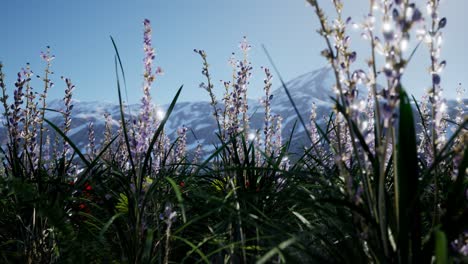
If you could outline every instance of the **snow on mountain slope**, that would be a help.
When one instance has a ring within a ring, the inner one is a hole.
[[[334,96],[332,88],[335,83],[334,76],[331,68],[322,68],[317,70],[304,74],[286,83],[289,92],[304,120],[308,126],[312,103],[316,103],[318,121],[322,121],[321,117],[328,116],[333,104],[330,97]],[[217,128],[212,113],[212,107],[208,102],[201,101],[197,102],[183,102],[177,103],[166,125],[166,132],[173,140],[176,136],[177,127],[186,126],[189,130],[187,137],[188,148],[195,148],[198,141],[207,148],[218,143],[216,135]],[[113,128],[116,132],[120,118],[120,110],[118,104],[97,101],[91,102],[74,101],[74,107],[72,111],[72,126],[69,135],[82,150],[88,142],[88,122],[94,122],[96,141],[100,142],[103,138],[105,122],[104,114],[109,113],[113,119]],[[280,114],[283,119],[283,137],[288,138],[295,122],[297,122],[296,131],[294,137],[294,143],[299,147],[308,143],[302,125],[298,122],[298,118],[284,89],[276,78],[275,84],[279,87],[272,92],[273,97],[271,101],[272,114]],[[262,129],[263,124],[264,110],[260,100],[249,100],[249,113],[251,117],[251,129]],[[46,117],[61,128],[63,122],[63,118],[60,113],[49,112]],[[137,103],[124,108],[126,115],[135,116],[139,113],[140,107]],[[63,102],[59,100],[54,100],[49,103],[48,108],[59,110],[63,110]],[[0,142],[4,142],[6,138],[5,129],[0,126]],[[164,105],[157,108],[163,113],[167,110],[168,105]],[[450,101],[449,106],[449,111],[453,110],[455,102]]]
[[[217,129],[216,125],[212,112],[212,107],[208,102],[201,101],[197,102],[183,102],[177,103],[170,117],[166,126],[166,131],[173,140],[176,137],[175,132],[178,127],[185,126],[190,130],[187,135],[187,138],[189,147],[196,147],[196,141],[206,146],[211,146],[218,143],[216,135]],[[302,115],[304,120],[308,121],[312,102],[316,103],[319,116],[323,115],[327,115],[332,105],[330,98],[333,94],[332,89],[334,82],[334,77],[330,68],[323,68],[302,75],[286,83],[291,95]],[[73,115],[75,126],[83,122],[89,123],[91,121],[95,123],[96,137],[101,139],[104,128],[104,113],[110,113],[114,120],[120,120],[120,115],[118,106],[110,103],[90,102],[75,102],[75,106],[73,110]],[[273,97],[271,102],[272,108],[272,114],[280,114],[283,118],[284,137],[288,137],[297,118],[296,114],[283,88],[277,81],[278,88],[272,91]],[[262,129],[263,123],[264,110],[260,100],[249,100],[249,111],[252,129]],[[77,128],[71,137],[77,140],[79,146],[84,146],[87,142],[87,128],[86,126],[79,130]],[[139,112],[139,105],[131,105],[129,107],[133,115]],[[299,125],[296,131],[299,133],[304,129]],[[169,105],[164,105],[160,107],[164,112]],[[98,131],[102,131],[100,135]]]
[[[332,88],[335,83],[332,68],[326,67],[304,74],[285,83],[286,86],[304,121],[308,125],[312,103],[316,104],[319,117],[325,114],[327,114],[332,106],[332,102],[330,98],[333,94]],[[289,131],[291,131],[295,122],[297,121],[297,115],[283,87],[281,86],[273,91],[272,108],[272,112],[281,115],[283,118],[284,135],[289,136]],[[297,132],[303,131],[303,127],[298,123]]]
[[[303,100],[311,101],[312,100],[317,103],[329,103],[332,95],[332,88],[335,83],[334,77],[331,68],[326,67],[304,74],[285,83],[286,87],[288,88],[293,99],[300,102]],[[284,91],[283,87],[280,87],[273,92],[275,104],[276,107],[285,106],[289,104],[289,99]]]

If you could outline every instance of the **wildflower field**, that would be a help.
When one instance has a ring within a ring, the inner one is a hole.
[[[263,51],[270,58],[271,67],[255,67],[248,56],[252,47],[245,36],[240,43],[239,52],[230,59],[232,79],[217,83],[211,73],[208,51],[195,48],[194,53],[200,58],[200,86],[209,100],[210,118],[215,124],[209,146],[198,143],[189,148],[188,137],[198,132],[182,123],[174,132],[165,128],[184,88],[180,87],[165,112],[161,112],[152,100],[152,87],[163,70],[156,66],[150,20],[144,20],[144,81],[139,109],[130,108],[123,100],[127,89],[124,63],[119,53],[119,43],[112,38],[108,45],[115,50],[115,92],[119,97],[118,120],[108,113],[103,115],[104,129],[96,130],[93,122],[87,123],[87,143],[83,148],[71,139],[74,105],[73,93],[75,86],[69,77],[56,78],[53,71],[54,54],[49,47],[40,55],[46,69],[33,73],[29,64],[19,71],[13,85],[7,84],[0,63],[0,82],[3,111],[0,139],[0,263],[468,263],[468,122],[463,86],[445,88],[457,91],[457,100],[452,105],[444,98],[441,74],[447,62],[441,56],[443,32],[449,20],[439,14],[439,0],[412,2],[405,0],[371,0],[365,18],[356,21],[343,15],[345,1],[333,0],[333,13],[325,14],[318,0],[307,0],[309,10],[315,14],[321,26],[317,30],[323,40],[323,58],[334,78],[327,99],[332,107],[323,115],[313,103],[308,110],[297,106],[297,101],[265,47]],[[423,98],[414,98],[406,88],[403,76],[412,74],[405,71],[414,56],[427,56],[427,78],[432,84]],[[253,125],[248,96],[253,68],[261,69],[264,95],[261,101],[261,126]],[[282,123],[286,117],[274,112],[273,86],[280,86],[297,121],[291,129],[286,130]],[[358,40],[369,47],[371,58],[360,57],[351,47],[349,32],[352,28],[362,33]],[[56,79],[65,89],[59,108],[48,104],[47,96]],[[301,133],[304,142],[296,141],[296,133]],[[216,96],[218,90],[223,91],[222,99]],[[53,123],[49,115],[59,116]]]

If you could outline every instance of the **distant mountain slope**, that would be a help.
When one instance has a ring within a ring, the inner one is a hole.
[[[328,116],[333,105],[329,96],[333,96],[332,89],[335,82],[333,73],[330,68],[323,68],[304,74],[285,83],[304,120],[308,123],[312,103],[317,104],[317,112],[320,122],[323,116]],[[188,148],[195,148],[197,140],[207,148],[218,142],[215,134],[217,130],[212,113],[212,107],[208,102],[200,101],[196,102],[183,102],[177,103],[166,125],[166,131],[174,140],[176,129],[184,125],[192,131],[187,133]],[[97,142],[102,141],[104,130],[104,114],[109,113],[114,120],[114,130],[116,130],[120,119],[119,104],[100,102],[87,102],[75,101],[72,113],[72,128],[69,134],[71,138],[80,148],[84,148],[88,142],[88,123],[93,121]],[[297,121],[297,116],[283,88],[280,87],[271,92],[273,96],[271,104],[273,114],[280,114],[283,118],[283,137],[288,138],[295,122]],[[263,125],[264,110],[260,100],[249,100],[249,113],[251,117],[251,129],[261,129]],[[298,122],[294,139],[295,149],[307,143],[303,128]],[[63,122],[61,114],[51,112],[47,116],[52,122],[60,126]],[[60,110],[64,107],[59,99],[49,102],[49,108]],[[129,106],[127,111],[134,115],[139,114],[139,105],[135,104]],[[0,137],[2,142],[6,139],[5,128],[0,127]],[[455,105],[455,101],[448,101],[449,111],[453,112]],[[163,111],[169,106],[164,105],[159,108]]]

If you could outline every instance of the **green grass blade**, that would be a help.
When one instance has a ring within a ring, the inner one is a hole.
[[[441,151],[438,152],[436,157],[435,157],[434,161],[431,165],[424,173],[421,185],[425,186],[432,178],[433,174],[434,175],[433,171],[440,163],[448,158],[452,155],[449,150],[456,138],[460,136],[460,133],[466,133],[466,131],[462,131],[467,129],[466,127],[468,124],[468,120],[466,120],[460,124],[459,125],[456,130],[445,144]]]
[[[132,170],[132,174],[135,179],[135,183],[136,181],[136,173],[135,166],[131,152],[130,143],[129,145],[128,131],[126,125],[125,118],[123,110],[123,104],[122,97],[121,93],[120,80],[118,72],[117,61],[118,61],[122,73],[123,81],[124,79],[125,90],[126,88],[126,80],[122,62],[117,46],[112,36],[111,35],[111,40],[116,54],[114,60],[117,85],[119,103],[119,107],[122,124],[122,126],[125,142],[129,156],[129,160],[131,165]],[[128,100],[128,94],[127,96],[127,102]]]
[[[112,139],[111,139],[109,143],[102,148],[102,149],[95,158],[91,162],[86,168],[85,172],[82,174],[83,176],[82,178],[78,179],[76,183],[75,184],[79,186],[82,183],[86,181],[88,177],[86,176],[98,163],[101,157],[107,150],[111,145],[118,137],[119,136],[116,136]]]
[[[177,201],[178,199],[179,207],[180,207],[182,211],[182,216],[184,224],[185,223],[187,222],[184,205],[182,194],[180,189],[178,185],[174,180],[169,177],[166,177],[166,180],[169,182],[173,189],[176,195]]]
[[[448,250],[448,245],[447,238],[444,232],[440,230],[436,230],[435,233],[435,254],[436,262],[434,263],[440,264],[444,264],[449,263]]]
[[[120,71],[121,69],[122,77],[124,82],[124,86],[126,94],[127,101],[128,101],[128,97],[126,81],[125,72],[124,70],[122,61],[117,47],[116,43],[113,38],[114,37],[110,36],[114,49],[116,53],[117,58],[119,63]]]
[[[130,163],[131,164],[132,174],[135,179],[135,183],[136,181],[136,174],[135,165],[131,153],[130,140],[129,142],[128,132],[125,120],[125,116],[124,115],[122,98],[121,93],[120,82],[118,73],[117,68],[117,59],[115,59],[115,66],[118,95],[119,103],[119,107],[122,125],[122,128],[127,149]],[[116,52],[118,52],[117,49]]]
[[[399,262],[404,263],[410,261],[411,255],[416,264],[421,246],[419,206],[419,197],[417,196],[418,184],[418,164],[417,151],[416,134],[411,104],[409,99],[404,89],[400,86],[400,105],[399,126],[397,146],[397,172],[394,177],[395,183],[395,194],[396,212],[398,232],[397,238]]]
[[[176,236],[172,236],[174,239],[179,240],[183,242],[192,248],[192,250],[196,252],[202,259],[204,262],[209,264],[210,262],[206,255],[194,244],[188,240],[182,237]]]
[[[153,248],[153,242],[155,230],[150,228],[150,229],[147,230],[145,242],[144,247],[142,254],[142,262],[145,263],[150,263],[151,255]]]
[[[178,90],[169,107],[166,114],[161,122],[152,138],[147,150],[141,172],[141,180],[142,180],[146,172],[153,148],[159,136],[163,130],[166,123],[169,117],[173,110],[182,90],[183,86],[183,84]]]
[[[80,158],[88,167],[90,165],[90,163],[83,154],[80,150],[69,137],[54,124],[50,121],[48,119],[44,119],[44,121],[48,124],[65,140]]]
[[[227,149],[228,149],[227,147],[229,143],[230,142],[224,142],[220,147],[215,150],[217,151],[215,151],[201,164],[193,174],[194,175],[198,175],[202,169],[206,168],[208,164],[213,158],[217,156],[222,152]]]
[[[291,238],[286,240],[282,242],[276,247],[272,249],[269,251],[258,260],[257,260],[256,264],[261,264],[268,263],[271,258],[278,254],[281,254],[281,251],[285,249],[296,242],[297,239],[294,237]]]
[[[102,238],[107,231],[116,219],[120,217],[126,215],[122,213],[118,213],[114,215],[113,215],[106,223],[101,230],[98,236]]]

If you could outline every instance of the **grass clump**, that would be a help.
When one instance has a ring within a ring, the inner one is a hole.
[[[53,87],[52,56],[48,50],[41,55],[47,65],[41,78],[45,88],[39,95],[31,89],[32,73],[28,66],[18,74],[12,100],[8,98],[0,67],[1,101],[4,107],[5,143],[1,146],[2,162],[0,173],[0,259],[6,263],[60,263],[65,262],[122,263],[252,263],[316,262],[320,263],[373,262],[382,263],[461,263],[467,260],[468,205],[466,196],[468,181],[467,121],[460,98],[455,117],[449,117],[443,97],[440,73],[446,63],[439,58],[440,44],[438,40],[448,20],[438,15],[439,2],[429,0],[427,21],[418,6],[407,1],[370,1],[372,11],[364,22],[355,24],[367,38],[371,52],[367,70],[354,67],[357,56],[349,44],[347,29],[352,20],[343,18],[344,6],[341,1],[333,1],[337,17],[331,24],[317,2],[310,0],[310,4],[318,17],[326,48],[322,53],[331,67],[335,78],[333,107],[322,126],[318,120],[316,107],[312,106],[309,125],[305,124],[286,86],[277,72],[310,140],[303,153],[295,154],[290,149],[294,131],[282,135],[282,118],[273,112],[271,91],[273,75],[269,68],[261,68],[264,74],[263,127],[254,127],[250,121],[247,93],[253,70],[248,54],[250,47],[245,37],[240,44],[242,59],[231,58],[233,79],[222,83],[224,93],[221,102],[216,98],[206,51],[194,50],[202,58],[202,72],[207,81],[201,85],[208,93],[216,128],[217,140],[211,153],[202,156],[200,145],[193,155],[187,149],[187,127],[180,127],[171,141],[165,127],[183,87],[178,90],[164,117],[156,115],[151,98],[151,87],[162,69],[153,67],[154,54],[149,20],[144,20],[144,81],[140,112],[133,116],[122,101],[122,88],[126,87],[124,71],[115,41],[115,67],[120,107],[119,127],[114,132],[112,117],[106,114],[105,136],[101,144],[96,142],[93,123],[89,124],[89,143],[83,152],[69,137],[73,105],[72,97],[74,86],[69,78],[63,78],[66,86],[62,109],[49,109],[46,103],[47,91]],[[414,29],[425,29],[415,50],[425,43],[431,55],[430,89],[421,102],[409,97],[401,79],[414,53],[407,53]],[[63,124],[54,124],[45,117],[49,110],[63,115]],[[365,86],[369,92],[363,97],[358,95],[358,88]],[[375,25],[377,19],[381,20],[382,32]]]

